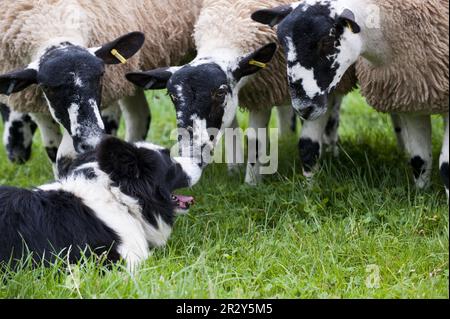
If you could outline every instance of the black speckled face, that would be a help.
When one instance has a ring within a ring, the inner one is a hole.
[[[332,93],[349,67],[356,61],[360,53],[360,39],[356,34],[360,32],[360,26],[356,23],[354,13],[347,9],[339,13],[336,8],[336,1],[331,0],[302,1],[293,5],[257,11],[252,16],[256,21],[274,26],[279,23],[277,34],[287,56],[287,63],[288,77],[294,109],[303,118],[307,120],[317,119],[327,111],[328,103],[328,95]]]
[[[166,88],[176,108],[179,133],[180,151],[183,156],[196,158],[205,161],[204,157],[210,156],[214,148],[216,139],[220,131],[231,126],[235,118],[238,105],[238,96],[240,87],[244,84],[241,80],[260,71],[273,58],[278,46],[274,43],[270,43],[255,51],[242,56],[236,52],[234,54],[227,51],[217,53],[213,56],[204,56],[198,57],[191,63],[182,67],[171,67],[141,72],[135,72],[127,74],[127,79],[133,83],[146,89],[153,89],[157,90]]]
[[[177,118],[179,127],[184,128],[193,127],[193,120],[205,120],[208,128],[220,129],[222,125],[226,100],[231,91],[226,74],[216,63],[208,63],[195,66],[187,65],[174,74],[171,78],[167,87],[177,112]]]
[[[194,146],[203,152],[206,146],[213,142],[216,136],[212,134],[214,129],[217,133],[223,126],[226,104],[229,97],[232,93],[227,76],[223,70],[215,63],[208,63],[195,66],[188,65],[182,68],[173,75],[167,85],[169,94],[176,108],[178,128],[183,129],[190,135],[190,142],[187,146],[187,139],[180,139],[180,152],[183,154],[191,154],[196,151],[192,148]]]
[[[103,61],[83,48],[71,45],[64,45],[60,47],[49,49],[47,53],[42,56],[39,66],[38,80],[48,101],[51,112],[55,118],[71,135],[74,141],[74,148],[81,153],[93,149],[99,141],[104,132],[104,126],[99,111],[99,107],[101,103],[102,79],[105,69]]]
[[[280,23],[278,30],[278,36],[287,54],[288,76],[294,109],[305,119],[316,118],[325,112],[327,108],[328,95],[339,68],[339,63],[336,59],[339,53],[340,37],[343,32],[343,27],[336,25],[335,21],[331,16],[331,10],[329,5],[315,5],[305,9],[301,5]]]

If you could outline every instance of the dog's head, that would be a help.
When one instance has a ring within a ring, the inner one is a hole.
[[[100,169],[109,175],[112,181],[126,194],[139,200],[146,210],[146,206],[167,207],[167,205],[171,206],[178,214],[187,213],[190,207],[194,202],[193,197],[172,195],[175,190],[194,186],[200,179],[202,172],[201,168],[189,158],[171,158],[169,150],[159,146],[150,143],[142,142],[134,144],[127,143],[116,138],[108,137],[103,140],[98,147],[96,153],[96,157]]]

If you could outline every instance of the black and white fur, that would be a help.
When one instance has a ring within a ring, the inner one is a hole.
[[[207,52],[200,54],[189,64],[179,67],[163,68],[145,72],[129,73],[126,78],[135,84],[146,89],[162,89],[167,88],[170,96],[176,107],[178,127],[191,132],[191,141],[183,140],[184,144],[179,146],[181,154],[193,154],[194,149],[201,150],[203,154],[213,150],[218,141],[217,136],[210,136],[207,130],[212,129],[222,132],[227,128],[238,128],[236,117],[239,91],[245,85],[247,77],[259,71],[260,67],[252,65],[248,62],[254,60],[264,63],[270,62],[277,48],[276,44],[272,43],[267,45],[252,53],[242,56],[232,50],[223,49],[216,52]],[[251,112],[250,117],[250,127],[256,129],[268,127],[271,111],[265,110],[260,112]],[[250,163],[247,169],[246,183],[255,184],[259,181],[259,170],[256,163]],[[243,147],[238,144],[236,158],[243,158]],[[193,136],[195,130],[197,135]],[[261,152],[264,147],[260,147]]]
[[[0,94],[9,95],[21,91],[31,85],[36,84],[40,86],[48,103],[50,112],[54,120],[63,126],[65,130],[71,137],[73,146],[77,153],[83,153],[93,149],[99,142],[105,132],[105,127],[99,109],[101,104],[102,86],[102,78],[105,71],[105,65],[119,64],[121,62],[110,53],[114,48],[126,58],[132,57],[142,46],[144,42],[144,35],[139,32],[132,32],[98,48],[86,48],[73,41],[57,39],[44,45],[31,64],[25,68],[0,76]],[[51,121],[49,116],[37,115],[38,125],[44,127],[40,131],[47,133],[46,129]],[[49,131],[57,131],[53,129]]]
[[[4,122],[3,143],[6,149],[8,159],[12,162],[18,164],[23,164],[30,159],[32,152],[32,145],[33,137],[37,128],[36,124],[29,115],[10,110],[5,104],[0,103],[0,113]]]
[[[366,30],[364,21],[369,21],[367,9],[362,1],[354,0],[306,0],[272,9],[259,10],[253,14],[253,19],[259,22],[273,26],[278,25],[278,36],[285,49],[287,57],[289,81],[294,108],[301,117],[308,120],[316,120],[328,112],[330,103],[329,97],[349,67],[356,62],[359,57],[363,57],[372,63],[381,64],[385,56],[383,45],[373,39],[381,39],[380,29],[374,29]],[[413,171],[416,185],[420,189],[428,187],[430,183],[433,163],[432,152],[432,128],[430,115],[402,113],[392,115],[399,146],[408,153]],[[448,113],[444,115],[447,133],[444,138],[444,144],[440,160],[441,174],[445,184],[447,193],[449,193],[448,150]]]
[[[175,218],[177,205],[172,194],[174,190],[192,186],[200,180],[201,168],[190,159],[182,158],[172,159],[168,150],[149,143],[130,144],[111,137],[103,140],[96,150],[80,156],[72,165],[71,173],[65,179],[30,190],[7,187],[0,187],[0,262],[7,263],[22,259],[27,251],[33,253],[33,260],[51,262],[57,256],[66,258],[70,262],[76,262],[84,254],[106,255],[107,260],[114,262],[124,259],[131,271],[149,256],[151,248],[165,245],[171,233]]]

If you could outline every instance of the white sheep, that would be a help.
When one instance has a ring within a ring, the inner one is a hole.
[[[326,112],[326,100],[348,68],[357,61],[356,69],[362,93],[373,107],[379,111],[393,114],[393,118],[400,145],[409,153],[417,187],[422,188],[429,184],[432,169],[431,114],[444,114],[446,129],[440,163],[442,176],[448,195],[449,189],[449,147],[449,1],[444,0],[305,0],[289,5],[255,12],[253,18],[260,22],[274,26],[279,24],[278,34],[287,52],[294,107],[306,118],[314,119]],[[303,46],[307,39],[309,46]]]
[[[273,106],[281,106],[281,117],[281,128],[291,121],[289,93],[287,87],[284,55],[280,51],[273,57],[276,45],[266,45],[272,42],[277,42],[276,35],[271,28],[263,27],[251,20],[250,16],[253,11],[262,6],[270,7],[274,5],[287,4],[288,0],[205,0],[194,34],[198,55],[194,61],[182,67],[174,67],[139,73],[129,74],[128,79],[142,87],[158,89],[167,87],[177,109],[178,127],[185,128],[201,127],[223,131],[227,128],[237,128],[236,113],[239,105],[250,111],[250,127],[255,132],[267,128]],[[327,121],[323,123],[311,122],[305,124],[301,144],[307,173],[310,167],[315,165],[320,152],[319,146],[314,151],[314,156],[309,155],[316,142],[321,145]],[[248,135],[248,145],[259,145],[255,161],[249,161],[247,168],[246,183],[253,185],[261,180],[261,160],[266,154],[265,144],[254,135]],[[243,163],[242,145],[238,144],[236,150],[237,162]],[[192,153],[192,146],[200,143],[186,144],[187,153]],[[234,154],[227,153],[227,163],[232,162]],[[227,145],[226,149],[234,149],[234,145]],[[262,70],[270,60],[266,70]],[[261,70],[257,75],[248,77]],[[208,136],[207,132],[199,135]],[[241,136],[236,141],[241,142]],[[226,141],[234,142],[232,138]]]
[[[59,127],[54,125],[49,114],[49,107],[53,117],[67,130],[66,139],[70,145],[72,139],[78,152],[95,146],[104,127],[97,109],[100,104],[100,93],[102,88],[101,101],[103,106],[110,106],[120,100],[127,122],[127,141],[141,140],[147,133],[150,113],[144,93],[123,79],[126,73],[132,70],[156,67],[173,63],[179,63],[194,46],[191,34],[203,0],[164,1],[154,0],[134,0],[130,1],[108,0],[95,1],[85,0],[7,0],[2,2],[0,14],[0,73],[8,73],[0,77],[0,93],[17,93],[4,100],[14,111],[32,113],[43,134],[45,147],[52,150],[60,144]],[[112,42],[107,42],[131,31],[141,31],[149,35],[141,51],[126,63],[113,67],[107,67],[102,86],[100,82],[104,67],[98,64],[98,57],[107,64],[123,62],[135,54],[142,44],[142,34],[133,33]],[[61,159],[74,151],[69,145],[65,147],[69,154],[60,154]],[[71,95],[79,97],[78,103],[68,99]],[[25,87],[36,83],[41,85],[37,86]],[[103,43],[108,44],[96,48]]]

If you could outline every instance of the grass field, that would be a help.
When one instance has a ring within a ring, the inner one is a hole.
[[[130,275],[121,265],[109,270],[99,267],[92,261],[68,268],[58,264],[51,268],[32,269],[25,267],[17,272],[0,272],[0,298],[449,298],[449,219],[447,202],[436,164],[432,188],[423,192],[416,191],[409,176],[409,168],[398,150],[389,118],[370,109],[359,95],[353,94],[346,99],[342,116],[341,139],[341,153],[338,159],[324,158],[322,170],[313,183],[308,183],[302,176],[298,162],[297,137],[293,135],[280,143],[280,170],[278,174],[266,178],[263,185],[253,189],[243,184],[244,176],[228,176],[226,165],[215,165],[208,168],[201,183],[185,193],[196,195],[197,203],[189,215],[178,220],[168,246],[155,252],[138,274]],[[7,162],[3,146],[0,151],[0,184],[28,187],[51,181],[51,169],[40,143],[40,137],[36,135],[33,160],[25,166],[13,166]],[[170,147],[169,133],[175,126],[175,112],[164,93],[149,95],[154,119],[149,140]],[[438,159],[443,127],[441,118],[435,118],[434,151]],[[247,122],[246,114],[239,114],[243,127]]]

